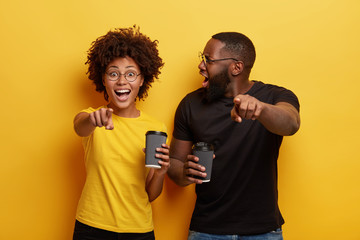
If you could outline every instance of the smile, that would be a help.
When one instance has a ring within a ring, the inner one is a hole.
[[[122,89],[118,90],[114,90],[115,94],[117,95],[119,100],[121,101],[125,101],[127,100],[129,95],[131,92],[131,90],[127,89]]]

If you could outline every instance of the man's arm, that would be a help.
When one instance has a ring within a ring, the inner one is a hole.
[[[167,172],[169,177],[178,185],[182,186],[186,186],[192,183],[202,184],[202,180],[193,178],[191,176],[195,175],[203,177],[206,176],[205,170],[205,168],[197,163],[199,159],[191,154],[192,152],[192,141],[185,141],[177,139],[173,137],[171,142],[170,151],[170,167]]]
[[[274,133],[279,135],[286,136],[292,135],[296,133],[300,126],[300,118],[299,113],[296,108],[292,105],[288,103],[284,102],[280,102],[274,105],[266,104],[258,120],[263,124],[265,128]]]
[[[253,97],[248,95],[239,95],[234,98],[234,107],[231,112],[231,116],[234,121],[240,122],[244,119],[248,119],[257,120],[261,122],[267,130],[271,132],[279,135],[286,136],[295,134],[298,130],[300,126],[300,118],[299,113],[295,107],[290,104],[286,102],[280,102],[274,105],[265,103],[260,101]]]

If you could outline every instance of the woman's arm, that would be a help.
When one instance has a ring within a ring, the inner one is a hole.
[[[163,183],[165,175],[170,165],[169,156],[169,146],[166,144],[162,144],[162,148],[157,148],[156,151],[164,154],[155,154],[156,158],[160,158],[159,163],[161,167],[162,168],[158,169],[151,168],[147,177],[146,182],[146,190],[148,194],[150,202],[154,201],[161,193],[163,188]]]
[[[101,127],[105,126],[107,130],[108,129],[111,130],[113,129],[112,114],[113,110],[110,108],[102,108],[98,110],[91,113],[81,112],[76,115],[74,119],[74,129],[77,134],[82,137],[84,137],[88,136],[94,131],[96,127]]]

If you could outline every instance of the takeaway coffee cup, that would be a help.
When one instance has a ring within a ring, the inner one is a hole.
[[[161,145],[166,142],[167,136],[168,135],[164,132],[158,131],[150,131],[146,132],[146,141],[145,162],[145,166],[151,168],[161,168],[161,165],[157,162],[161,159],[155,157],[156,152],[156,148],[161,148]]]
[[[203,180],[203,182],[210,182],[212,169],[213,158],[214,150],[212,145],[208,143],[203,142],[199,142],[193,145],[193,155],[197,156],[199,159],[199,164],[205,167],[205,172],[207,175],[205,178],[201,177],[196,177],[199,179]]]

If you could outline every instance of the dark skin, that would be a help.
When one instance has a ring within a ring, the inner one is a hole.
[[[109,94],[109,102],[107,107],[101,108],[91,113],[81,112],[76,115],[74,119],[74,128],[76,133],[80,136],[84,137],[88,136],[94,132],[95,128],[100,127],[98,128],[104,127],[111,132],[114,128],[113,121],[113,114],[127,118],[135,118],[140,116],[140,112],[136,106],[136,98],[140,88],[143,84],[144,80],[141,74],[135,82],[128,82],[123,75],[117,81],[111,81],[104,76],[103,83]],[[169,146],[166,144],[162,144],[161,148],[155,149],[162,154],[156,154],[156,157],[159,158],[160,169],[155,169],[151,168],[146,180],[146,190],[150,202],[156,199],[162,192],[164,178],[170,165],[169,158]],[[138,65],[133,59],[129,57],[123,58],[116,58],[108,65],[114,67],[124,72],[129,69],[134,69],[140,72]],[[115,89],[131,89],[131,93],[128,97],[123,99],[115,94]]]
[[[245,94],[255,83],[249,80],[250,69],[247,69],[242,61],[226,60],[206,64],[203,62],[199,63],[200,74],[206,78],[202,86],[206,88],[212,82],[207,80],[224,69],[227,69],[230,82],[226,88],[225,97],[233,98],[234,106],[231,112],[231,118],[240,124],[245,119],[257,120],[270,132],[283,136],[293,135],[300,128],[300,118],[299,113],[295,107],[288,103],[284,102],[280,102],[274,105],[262,102],[255,98]],[[181,186],[186,186],[193,183],[201,184],[202,180],[191,177],[196,176],[202,177],[206,176],[205,167],[198,164],[199,159],[195,156],[191,154],[193,142],[180,140],[173,137],[170,147],[170,161],[171,165],[168,171],[169,177],[176,183]],[[203,54],[210,59],[232,58],[231,54],[222,48],[226,45],[219,40],[211,38],[205,47]]]

